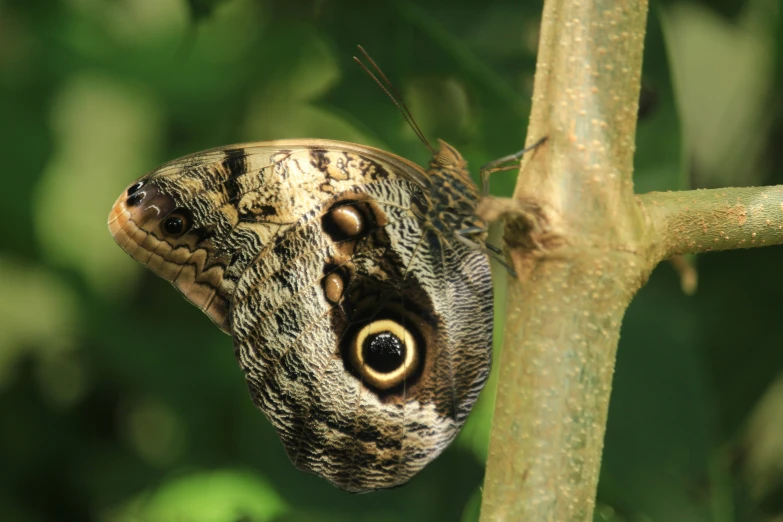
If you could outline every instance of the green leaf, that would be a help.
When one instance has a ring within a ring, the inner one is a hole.
[[[287,505],[264,478],[251,472],[238,470],[222,470],[211,472],[195,473],[185,477],[172,480],[155,489],[143,494],[119,510],[104,517],[104,522],[266,522],[288,511]]]
[[[45,253],[55,263],[71,267],[81,273],[95,292],[107,295],[123,294],[140,270],[115,244],[108,232],[106,223],[111,204],[131,181],[139,177],[153,165],[162,130],[161,123],[154,100],[142,90],[125,85],[107,76],[86,73],[72,77],[59,94],[52,110],[52,122],[56,138],[56,150],[49,162],[40,181],[35,202],[37,235]]]
[[[42,267],[26,265],[17,260],[0,257],[0,287],[2,291],[0,302],[0,388],[7,385],[19,359],[28,354],[33,354],[39,362],[60,362],[75,348],[77,336],[81,328],[82,316],[78,300],[72,289],[58,276]],[[57,385],[65,378],[64,388],[81,385],[68,379],[68,375],[58,375],[54,382],[46,381],[46,386],[54,386],[55,394],[63,388]]]

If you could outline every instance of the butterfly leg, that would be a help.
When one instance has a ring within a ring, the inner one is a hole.
[[[506,263],[503,251],[498,247],[488,243],[481,244],[470,239],[465,236],[473,233],[485,231],[485,230],[479,227],[470,227],[458,231],[456,236],[459,241],[471,248],[479,250],[495,260],[503,266],[511,276],[516,278],[517,276],[516,272]]]
[[[516,163],[521,159],[524,154],[533,150],[545,143],[549,137],[545,136],[529,146],[513,154],[495,160],[484,165],[480,169],[480,174],[482,185],[482,196],[485,197],[489,195],[489,175],[495,172],[512,169],[517,165],[503,165],[512,162]]]
[[[466,227],[459,230],[458,233],[463,238],[467,239],[467,236],[475,234],[487,234],[487,229],[483,227],[475,226],[469,226],[471,227]],[[484,242],[484,245],[489,252],[486,252],[489,254],[490,252],[498,255],[503,256],[504,254],[502,250],[498,247],[492,244]],[[473,241],[468,239],[471,245],[480,246],[480,243]]]

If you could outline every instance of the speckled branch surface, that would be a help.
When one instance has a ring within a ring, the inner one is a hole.
[[[642,53],[647,10],[647,0],[545,0],[528,143],[548,135],[548,141],[523,161],[513,200],[481,202],[486,216],[506,215],[506,241],[518,278],[510,284],[498,389],[482,504],[481,521],[546,522],[592,521],[616,353],[622,319],[630,300],[658,262],[677,254],[783,244],[783,187],[737,188],[633,195],[632,171]]]
[[[783,186],[729,188],[675,192],[653,192],[637,197],[647,216],[648,223],[653,236],[654,255],[661,260],[674,255],[783,244]]]
[[[645,260],[641,241],[646,235],[645,218],[633,194],[632,167],[647,1],[641,0],[546,0],[543,13],[528,144],[546,135],[550,139],[523,163],[513,199],[521,205],[533,200],[541,210],[542,233],[531,242],[523,238],[531,229],[523,219],[507,219],[506,238],[519,279],[510,284],[497,399],[492,429],[482,505],[481,521],[506,521],[563,522],[592,520],[616,349],[624,310],[654,264]]]

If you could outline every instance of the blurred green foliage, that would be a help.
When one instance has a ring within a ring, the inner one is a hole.
[[[474,521],[477,517],[494,390],[491,382],[457,443],[405,487],[366,495],[350,495],[291,467],[272,428],[253,407],[232,354],[230,340],[167,285],[126,256],[111,240],[104,223],[112,202],[129,182],[162,162],[200,149],[242,141],[318,137],[374,144],[424,164],[428,154],[383,94],[350,59],[361,43],[399,87],[428,138],[441,137],[459,149],[474,167],[521,148],[525,137],[541,2],[520,0],[405,1],[269,0],[0,0],[0,148],[2,155],[0,274],[0,519],[9,521],[208,522],[337,520]],[[780,247],[698,257],[699,291],[686,297],[671,266],[660,267],[630,307],[624,324],[610,412],[596,521],[765,521],[783,513],[783,278]],[[672,0],[652,3],[643,74],[648,96],[657,101],[638,126],[636,190],[640,191],[783,182],[783,103],[783,15],[778,0],[727,0],[684,3]],[[515,178],[513,172],[493,175],[493,193],[509,195]],[[498,269],[497,332],[502,330],[505,273]]]

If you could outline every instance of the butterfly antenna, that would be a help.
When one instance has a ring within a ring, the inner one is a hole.
[[[383,83],[360,59],[355,56],[353,58],[387,95],[398,109],[405,120],[423,144],[434,154],[435,152],[424,135],[401,96],[392,83],[386,76],[380,68],[364,49],[360,44],[358,48],[363,56],[377,72],[383,80]]]
[[[377,72],[385,83],[389,88],[391,93],[394,95],[395,101],[399,101],[398,107],[401,105],[407,115],[415,128],[415,129],[425,142],[424,134],[421,130],[413,117],[411,112],[405,103],[402,96],[391,81],[388,78],[382,70],[361,45],[357,45],[358,48],[362,54]]]

